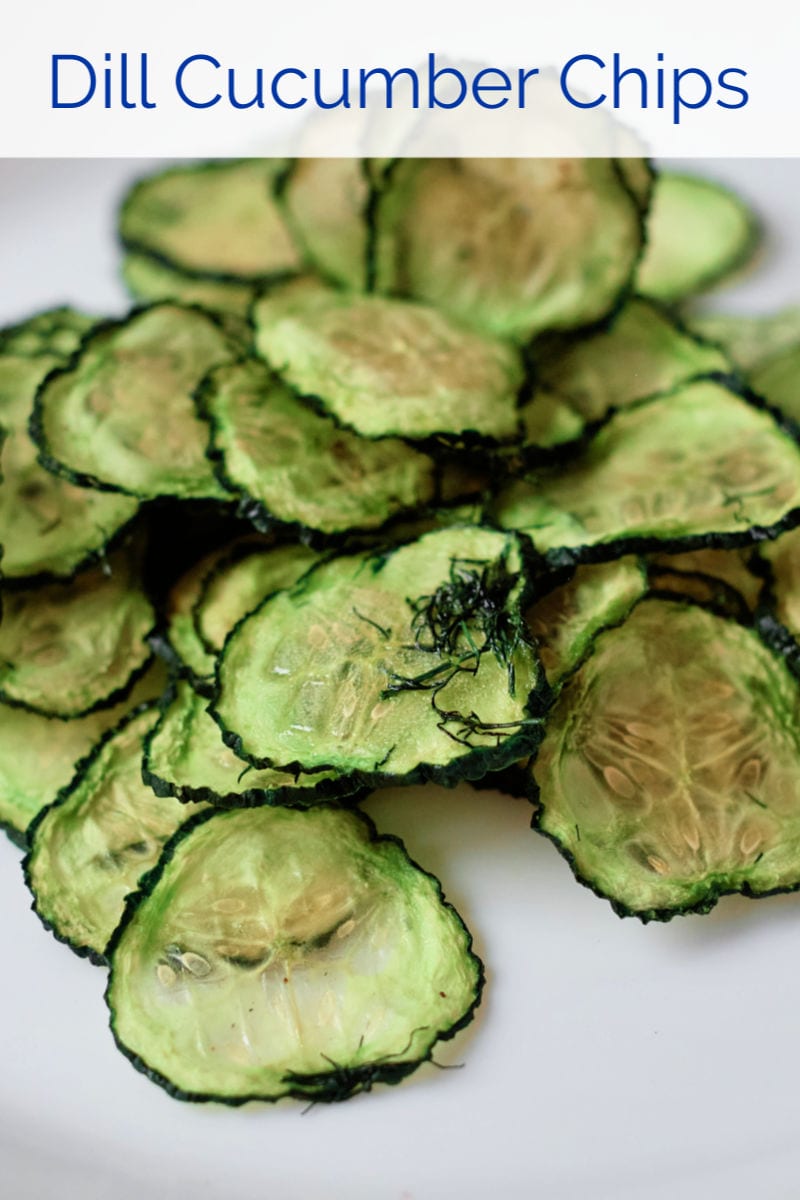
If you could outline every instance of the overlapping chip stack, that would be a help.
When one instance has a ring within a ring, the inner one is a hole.
[[[508,789],[534,803],[533,824],[562,850],[580,880],[643,921],[708,910],[726,891],[757,895],[800,887],[798,540],[800,517],[800,408],[795,395],[800,329],[796,311],[757,321],[692,317],[691,296],[743,264],[756,243],[756,222],[739,200],[711,182],[654,172],[644,160],[303,160],[226,162],[173,168],[137,183],[120,212],[125,277],[138,305],[119,321],[53,309],[0,333],[2,620],[0,624],[0,820],[26,852],[25,870],[37,913],[61,941],[108,967],[113,1035],[132,1063],[174,1094],[192,1100],[337,1099],[406,1077],[473,1016],[484,980],[469,934],[434,879],[357,809],[371,789],[431,781]]]

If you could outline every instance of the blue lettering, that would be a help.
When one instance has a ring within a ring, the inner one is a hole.
[[[96,87],[96,73],[90,61],[80,55],[53,55],[51,63],[51,107],[55,109],[78,108],[88,103],[93,97]],[[68,101],[60,99],[59,84],[59,70],[62,62],[71,62],[78,63],[88,71],[88,87],[82,98]]]
[[[215,70],[220,68],[221,63],[210,55],[198,54],[186,58],[180,65],[176,73],[175,83],[178,94],[183,102],[192,108],[201,109],[210,108],[221,100],[221,94],[217,92],[211,99],[200,101],[192,99],[185,91],[183,81],[184,74],[188,67],[199,61],[210,63]]]

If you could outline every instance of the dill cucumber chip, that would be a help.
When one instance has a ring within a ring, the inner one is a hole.
[[[122,914],[125,897],[134,890],[140,877],[157,862],[163,845],[186,818],[186,808],[173,798],[156,796],[142,780],[143,739],[158,718],[158,709],[152,706],[128,716],[117,727],[108,731],[78,768],[73,780],[42,813],[29,831],[30,850],[24,862],[26,880],[34,896],[34,909],[47,927],[80,954],[103,963],[103,951]]]
[[[745,264],[752,256],[760,239],[760,229],[754,215],[740,198],[718,183],[699,177],[664,171],[657,176],[647,223],[646,247],[637,274],[637,289],[643,294],[667,303],[681,301],[720,282]]]
[[[186,305],[197,305],[218,312],[228,313],[238,317],[246,317],[256,293],[255,286],[229,281],[202,279],[187,274],[143,254],[128,253],[123,261],[122,272],[124,283],[132,296],[142,302],[147,303],[173,301]]]
[[[613,415],[579,456],[566,465],[533,472],[503,488],[490,507],[500,526],[527,532],[536,547],[558,563],[613,557],[632,549],[656,549],[661,541],[678,550],[700,545],[734,545],[756,540],[764,528],[777,532],[784,523],[794,523],[800,499],[800,450],[770,416],[717,382],[692,382],[670,395]]]
[[[626,557],[613,562],[581,565],[576,568],[571,578],[535,601],[525,616],[529,630],[535,639],[549,684],[556,689],[586,656],[600,631],[622,622],[647,589],[647,577],[641,563],[633,557]]]
[[[741,595],[726,583],[720,579],[697,572],[685,572],[672,570],[668,567],[657,567],[651,566],[648,573],[650,587],[649,594],[654,598],[687,601],[697,604],[722,617],[747,622],[751,615]]]
[[[137,582],[134,556],[119,551],[100,567],[89,568],[70,581],[60,581],[22,590],[7,591],[3,598],[3,619],[0,625],[0,700],[50,717],[73,718],[114,704],[137,677],[151,656],[146,639],[156,619],[151,603]]]
[[[237,623],[272,593],[291,587],[321,560],[317,552],[302,544],[269,545],[253,540],[245,540],[229,552],[204,579],[193,613],[196,631],[208,653],[215,659],[223,647],[226,638]]]
[[[283,159],[253,159],[175,167],[139,181],[127,196],[120,214],[120,236],[127,251],[149,256],[187,274],[216,279],[239,281],[260,281],[298,270],[299,258],[272,192],[277,178],[287,167]]]
[[[642,213],[646,215],[651,202],[657,176],[652,164],[648,159],[641,157],[625,157],[616,159],[616,164],[624,184],[633,197]]]
[[[429,306],[402,300],[337,292],[307,278],[271,291],[255,303],[252,316],[257,350],[299,394],[310,396],[345,425],[368,437],[401,436],[419,440],[438,434],[473,434],[498,440],[512,439],[518,431],[517,395],[525,377],[521,357],[511,345],[463,327]]]
[[[600,634],[591,657],[565,685],[551,713],[533,773],[540,792],[534,824],[564,851],[579,879],[611,901],[618,914],[665,920],[678,913],[708,911],[722,894],[735,891],[754,896],[800,887],[797,785],[800,703],[797,683],[782,660],[767,649],[753,630],[692,605],[662,600],[644,600],[620,628]]]
[[[29,356],[0,351],[0,414],[5,430],[25,432],[38,387],[52,369],[65,361],[50,354]]]
[[[98,556],[137,513],[140,504],[135,498],[79,487],[51,474],[38,464],[36,448],[24,430],[8,435],[2,450],[3,483],[0,487],[0,542],[4,550],[2,565],[4,578],[24,579],[44,574],[59,577],[68,577],[93,557]]]
[[[610,410],[624,408],[638,401],[671,391],[697,377],[730,371],[730,363],[718,348],[703,342],[679,326],[669,315],[647,300],[636,298],[624,305],[607,329],[595,333],[543,339],[533,347],[538,383],[564,399],[588,423],[604,418]]]
[[[794,638],[800,640],[800,530],[791,530],[784,533],[773,542],[760,546],[758,552],[761,558],[768,563],[771,569],[770,592],[771,605],[778,619]]]
[[[113,707],[97,710],[84,717],[66,720],[30,712],[18,707],[0,704],[0,827],[4,827],[13,842],[27,846],[26,832],[32,821],[43,808],[52,803],[59,792],[69,784],[78,763],[86,757],[104,732],[118,724],[124,715],[145,701],[158,698],[166,685],[166,674],[162,665],[155,660],[125,698]]]
[[[369,214],[371,195],[369,169],[365,160],[354,158],[305,158],[294,159],[282,183],[281,198],[287,223],[308,262],[326,278],[349,289],[367,290],[370,280],[370,245]]]
[[[549,686],[557,693],[564,681],[587,656],[598,633],[621,622],[647,590],[647,578],[642,564],[632,556],[609,563],[584,564],[575,568],[567,579],[544,589],[528,610],[525,617],[529,632],[534,637]],[[495,789],[518,798],[531,798],[530,759],[526,758],[500,771],[490,772],[472,785],[480,789]]]
[[[292,1096],[313,1101],[342,1100],[379,1082],[396,1083],[430,1057],[437,1040],[448,1038],[469,1021],[480,999],[483,973],[462,920],[443,897],[439,883],[410,860],[398,840],[379,836],[363,815],[323,806],[311,809],[263,808],[201,814],[175,835],[157,868],[143,880],[107,950],[112,961],[107,997],[116,1042],[136,1067],[175,1096],[194,1101],[216,1100],[230,1104]]]
[[[551,449],[578,440],[586,430],[586,421],[574,407],[563,397],[543,386],[537,386],[531,398],[521,405],[519,413],[523,429],[521,446],[515,447],[512,453],[534,449]]]
[[[691,329],[702,337],[721,346],[729,357],[744,371],[749,371],[764,364],[774,356],[788,350],[800,341],[800,307],[792,306],[767,315],[753,317],[736,314],[711,313],[691,315]]]
[[[255,766],[310,771],[333,769],[367,783],[468,778],[517,759],[536,743],[545,685],[538,659],[526,632],[521,610],[526,590],[519,546],[513,537],[475,528],[452,528],[430,533],[398,549],[337,557],[311,570],[292,589],[269,598],[231,632],[217,665],[218,691],[211,710],[235,752]]]
[[[301,544],[277,545],[270,539],[256,534],[215,551],[187,572],[172,589],[168,602],[168,639],[183,665],[188,668],[193,685],[202,691],[213,675],[217,656],[228,634],[239,621],[271,593],[293,585],[320,558],[316,552]]]
[[[376,277],[379,291],[419,298],[483,330],[522,341],[549,329],[572,329],[598,320],[611,311],[630,282],[642,244],[642,215],[615,162],[607,159],[441,159],[403,159],[393,171],[376,208]]]
[[[38,393],[30,430],[41,450],[40,461],[49,469],[77,484],[119,491],[144,498],[162,496],[226,498],[205,455],[210,431],[194,410],[193,392],[209,368],[238,356],[242,346],[211,313],[166,302],[140,311],[121,321],[109,323],[88,336],[77,359],[65,369],[50,376]]]
[[[764,584],[764,579],[751,568],[753,550],[751,546],[739,549],[701,549],[675,554],[662,553],[648,556],[648,571],[652,582],[661,578],[668,573],[683,576],[688,575],[707,580],[712,584],[716,581],[723,584],[740,598],[742,611],[754,613],[760,600]]]
[[[796,427],[800,425],[800,344],[798,341],[779,353],[772,355],[752,369],[749,380],[754,390],[770,404],[793,422]]]
[[[397,438],[370,440],[342,427],[304,402],[261,361],[254,359],[220,367],[207,375],[197,399],[212,428],[212,442],[221,480],[227,488],[243,496],[243,510],[256,526],[269,530],[276,520],[327,533],[377,528],[398,512],[416,509],[435,499],[436,471],[434,460]]]
[[[3,547],[3,575],[7,578],[23,578],[43,574],[67,577],[92,556],[98,554],[135,514],[139,507],[137,499],[77,487],[45,470],[37,461],[37,449],[29,436],[27,427],[38,385],[61,360],[48,351],[36,352],[40,337],[28,328],[34,321],[27,323],[29,336],[21,340],[28,354],[0,349],[0,423],[8,432],[1,451],[3,480],[0,490],[0,543]],[[51,336],[65,347],[72,344],[68,334],[57,325]],[[42,314],[43,320],[53,314]]]
[[[24,357],[40,361],[47,358],[64,361],[68,360],[78,348],[82,340],[97,320],[68,306],[64,306],[37,313],[17,325],[0,330],[0,356]]]
[[[225,745],[219,728],[207,711],[207,701],[186,682],[178,682],[173,700],[166,705],[159,721],[146,738],[143,774],[145,780],[159,796],[173,796],[184,802],[208,801],[217,806],[242,807],[268,803],[306,806],[324,798],[347,796],[354,792],[354,785],[334,772],[324,772],[308,775],[250,768]]]
[[[160,647],[173,668],[177,667],[179,674],[188,675],[195,686],[202,684],[203,677],[213,671],[213,664],[195,626],[194,608],[201,595],[204,581],[214,568],[228,553],[228,547],[218,547],[193,565],[180,576],[168,593],[165,606],[166,628],[166,644]]]

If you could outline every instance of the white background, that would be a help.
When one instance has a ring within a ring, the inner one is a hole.
[[[489,974],[485,1002],[474,1025],[437,1055],[443,1063],[464,1063],[459,1071],[425,1067],[404,1084],[302,1115],[296,1103],[242,1110],[185,1105],[171,1099],[132,1069],[113,1047],[102,999],[105,975],[54,941],[31,913],[15,849],[0,840],[0,1192],[11,1200],[143,1200],[261,1200],[529,1200],[715,1200],[796,1200],[800,1175],[800,897],[723,901],[711,915],[646,926],[616,918],[608,905],[577,885],[553,846],[529,830],[526,803],[466,788],[392,790],[367,805],[382,830],[401,834],[414,857],[436,874],[474,932]],[[20,317],[33,308],[71,299],[96,311],[124,309],[113,230],[114,207],[123,183],[145,164],[115,162],[0,163],[0,322]],[[758,268],[736,288],[715,298],[716,305],[756,312],[800,298],[800,162],[705,162],[703,170],[736,183],[764,216],[769,233]]]

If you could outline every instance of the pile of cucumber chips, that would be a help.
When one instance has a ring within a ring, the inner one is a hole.
[[[114,321],[60,307],[0,331],[0,600],[0,821],[20,847],[36,913],[60,941],[109,970],[107,998],[115,1041],[136,1067],[179,1098],[239,1104],[252,1100],[334,1101],[403,1079],[473,1018],[485,979],[468,930],[437,880],[362,814],[359,803],[377,787],[466,781],[528,799],[534,828],[552,840],[579,878],[623,914],[650,920],[709,910],[725,892],[759,896],[800,887],[800,344],[800,312],[750,319],[693,315],[692,298],[744,265],[758,245],[759,227],[742,201],[711,181],[655,171],[646,160],[272,159],[176,166],[138,182],[118,215],[131,312]]]

